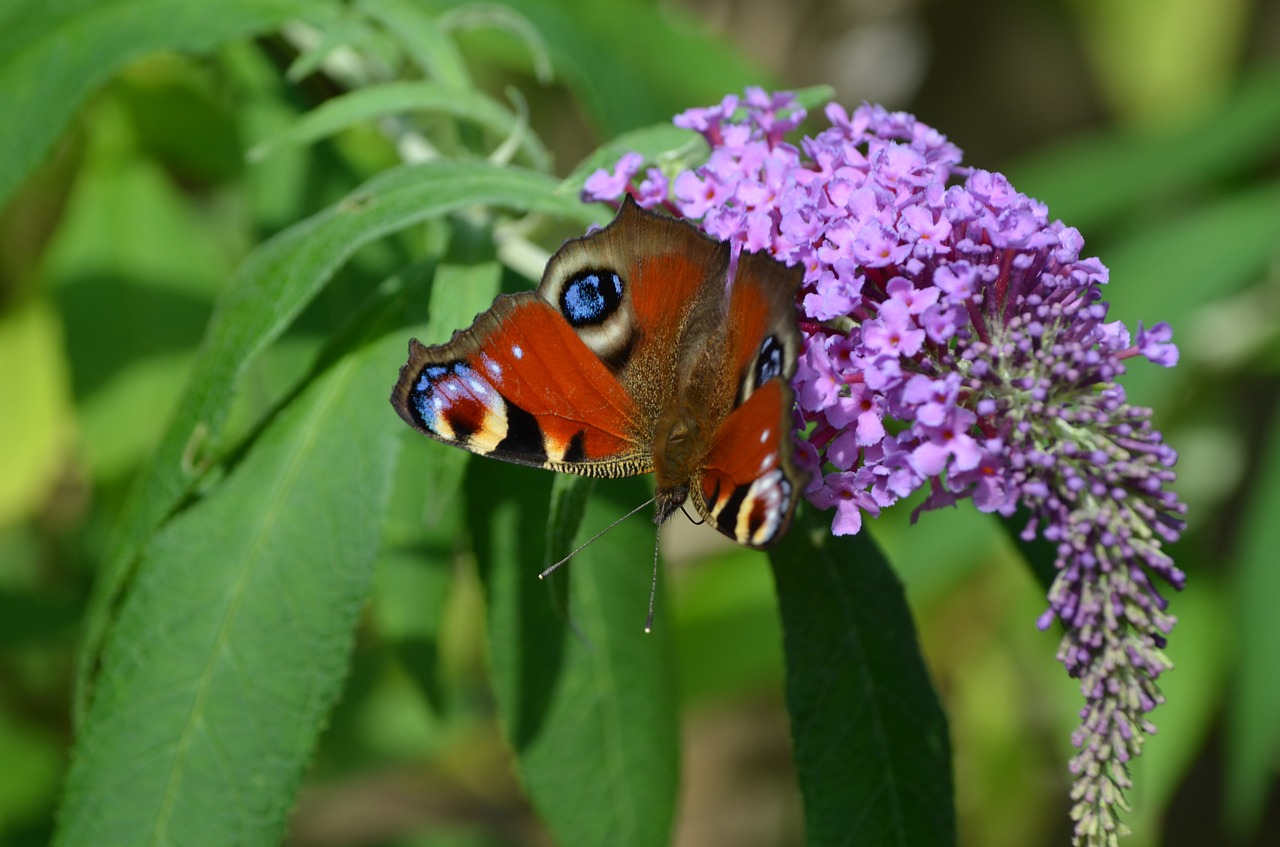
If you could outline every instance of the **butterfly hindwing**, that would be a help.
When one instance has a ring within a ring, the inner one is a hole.
[[[807,477],[793,465],[791,440],[793,395],[790,384],[799,354],[800,338],[794,316],[794,297],[801,278],[799,269],[787,268],[761,254],[744,253],[739,257],[728,310],[728,351],[739,379],[736,405],[716,430],[705,460],[699,485],[693,488],[695,504],[713,526],[740,543],[755,547],[769,547],[786,531]]]
[[[731,354],[739,377],[738,403],[745,402],[755,389],[771,379],[781,377],[788,385],[794,373],[800,352],[801,340],[795,317],[795,294],[802,278],[801,269],[785,267],[762,253],[743,253],[739,259],[732,290],[728,316]]]
[[[771,546],[789,527],[797,497],[804,485],[804,475],[792,465],[790,436],[792,393],[781,379],[772,379],[763,384],[720,425],[706,461],[694,500],[698,508],[715,528],[742,544],[761,548]]]

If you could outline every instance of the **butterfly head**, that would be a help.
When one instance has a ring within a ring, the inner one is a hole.
[[[685,503],[689,496],[690,488],[689,483],[682,483],[667,488],[656,490],[654,499],[655,505],[654,523],[660,525],[664,522]]]

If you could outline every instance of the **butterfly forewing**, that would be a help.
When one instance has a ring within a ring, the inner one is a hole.
[[[725,284],[729,246],[708,237],[687,223],[642,210],[628,199],[608,228],[565,243],[549,262],[538,289],[539,295],[558,310],[586,344],[616,375],[639,409],[640,423],[649,434],[657,417],[677,399],[677,391],[706,331],[724,324]]]
[[[408,423],[434,438],[492,458],[595,476],[616,476],[650,470],[647,447],[637,442],[632,423],[636,415],[635,405],[609,368],[586,347],[558,312],[531,292],[503,296],[469,328],[444,345],[425,347],[414,340],[392,397],[393,406]]]

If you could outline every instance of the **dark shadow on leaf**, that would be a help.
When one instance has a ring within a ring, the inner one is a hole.
[[[70,355],[74,395],[79,400],[91,395],[132,363],[159,355],[194,349],[201,339],[212,308],[211,303],[197,296],[112,275],[82,275],[54,288],[52,293],[62,315],[66,333],[66,347]]]
[[[538,736],[551,704],[553,692],[564,661],[565,639],[573,636],[548,595],[548,586],[536,577],[544,565],[553,475],[545,471],[494,461],[474,461],[469,464],[464,489],[473,547],[487,596],[493,685],[506,690],[497,697],[513,745],[518,752]]]

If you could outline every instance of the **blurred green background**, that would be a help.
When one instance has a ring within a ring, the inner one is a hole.
[[[1280,798],[1275,779],[1280,737],[1279,598],[1280,428],[1275,423],[1280,320],[1280,3],[1257,0],[1055,0],[961,4],[912,0],[716,0],[657,3],[506,0],[541,35],[555,78],[546,78],[517,34],[482,28],[461,37],[471,74],[500,99],[514,85],[560,176],[607,140],[754,83],[787,88],[829,83],[846,107],[867,99],[913,112],[966,150],[966,164],[1000,171],[1085,235],[1088,250],[1111,267],[1112,318],[1172,322],[1183,359],[1174,371],[1139,365],[1124,382],[1181,454],[1179,492],[1189,507],[1189,529],[1173,554],[1189,576],[1168,652],[1178,667],[1161,682],[1170,702],[1153,714],[1160,731],[1135,766],[1131,845],[1280,844]],[[284,75],[309,32],[291,27],[223,41],[200,55],[146,49],[103,78],[0,213],[0,844],[47,842],[71,738],[72,670],[84,609],[128,487],[160,438],[219,292],[249,249],[398,159],[372,123],[251,159],[246,152],[337,91],[330,74]],[[349,681],[292,821],[293,845],[540,844],[548,839],[521,794],[486,691],[479,585],[463,559],[452,572],[424,570],[402,552],[382,557]],[[910,528],[905,507],[870,526],[899,567],[952,728],[961,844],[994,847],[1067,843],[1067,762],[1078,694],[1053,657],[1057,636],[1034,629],[1044,598],[997,525],[967,509],[929,514]],[[763,556],[723,546],[692,528],[665,536],[684,706],[683,788],[675,844],[801,844],[802,816],[791,768],[773,585]],[[389,269],[387,250],[367,246],[252,369],[231,427],[250,428]],[[443,615],[437,666],[424,673],[412,640],[424,614]],[[13,10],[0,14],[0,82],[21,85],[7,70],[25,24]],[[8,114],[5,133],[21,136],[31,115]],[[413,599],[447,595],[437,609]]]

